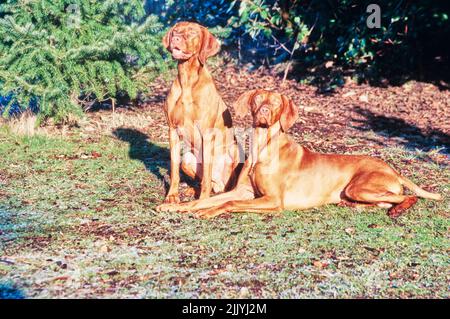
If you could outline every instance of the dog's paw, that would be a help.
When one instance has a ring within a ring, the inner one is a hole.
[[[172,195],[167,195],[164,201],[164,204],[176,204],[180,203],[180,198],[178,194],[170,194]]]
[[[173,211],[174,204],[160,204],[162,205],[158,205],[155,209],[156,211],[161,212],[168,212]]]
[[[194,217],[204,219],[208,219],[213,218],[223,213],[223,212],[220,211],[215,209],[202,209],[204,210],[200,210],[195,213],[194,212]]]
[[[186,206],[187,203],[177,203],[179,204],[173,203],[165,203],[155,207],[156,211],[161,212],[178,212],[180,213],[189,212],[189,210]]]

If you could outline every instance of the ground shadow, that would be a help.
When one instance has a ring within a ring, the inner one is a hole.
[[[401,118],[391,117],[376,114],[366,109],[355,107],[354,110],[359,115],[363,116],[363,119],[357,119],[353,118],[352,121],[357,124],[352,126],[352,127],[361,131],[373,131],[377,134],[389,138],[399,138],[397,142],[410,150],[414,150],[418,149],[425,152],[438,148],[443,149],[439,152],[446,154],[450,154],[450,135],[436,129],[433,129],[426,132],[416,126],[413,125],[406,122]]]
[[[145,165],[146,169],[158,178],[163,183],[166,190],[168,189],[167,181],[164,177],[160,170],[162,169],[169,170],[170,166],[170,151],[166,148],[157,145],[149,141],[148,136],[136,129],[120,127],[114,130],[112,134],[119,139],[128,143],[129,145],[129,157],[140,161]]]
[[[13,285],[5,283],[0,283],[0,299],[23,299],[26,297],[24,292]]]
[[[113,133],[117,138],[128,143],[129,145],[129,157],[140,161],[145,165],[146,169],[158,178],[164,185],[166,193],[170,187],[168,177],[161,173],[161,168],[170,172],[170,151],[169,149],[155,144],[149,141],[149,137],[145,134],[136,129],[120,127],[114,130]],[[181,175],[181,181],[187,183],[188,185],[193,186],[194,182],[188,177],[182,174]]]
[[[374,65],[358,67],[354,68],[349,65],[342,62],[336,62],[331,67],[327,67],[325,63],[334,61],[323,61],[319,60],[312,62],[304,63],[305,57],[300,57],[294,63],[287,79],[293,79],[299,82],[306,82],[316,87],[319,94],[335,94],[338,88],[345,86],[347,80],[351,79],[359,84],[367,84],[374,87],[379,87],[386,88],[390,86],[401,86],[410,81],[414,81],[428,83],[435,85],[440,91],[450,90],[450,70],[448,64],[448,58],[440,60],[435,60],[430,56],[426,62],[422,62],[420,66],[408,66],[399,58],[397,62],[394,58],[387,62]],[[283,76],[280,72],[278,75]]]

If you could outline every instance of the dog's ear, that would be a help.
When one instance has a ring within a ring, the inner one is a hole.
[[[251,103],[251,101],[257,90],[249,90],[242,94],[233,105],[233,109],[234,109],[237,116],[243,118],[247,114],[250,109]]]
[[[298,109],[292,101],[287,97],[283,95],[281,95],[283,103],[282,108],[282,112],[280,118],[280,122],[282,130],[285,132],[293,125],[298,118],[299,117],[298,113]]]
[[[164,36],[162,40],[162,42],[163,46],[167,49],[169,49],[170,43],[172,36],[173,30],[175,26],[174,26],[169,29],[169,30]]]
[[[202,27],[202,42],[199,54],[199,60],[202,65],[204,65],[209,57],[213,56],[219,52],[220,48],[220,44],[218,40],[204,27]]]

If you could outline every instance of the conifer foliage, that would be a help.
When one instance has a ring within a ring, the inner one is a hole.
[[[0,95],[12,97],[9,106],[16,104],[27,106],[32,101],[37,100],[41,118],[52,117],[62,121],[72,114],[81,114],[84,109],[96,101],[113,100],[121,95],[127,95],[131,98],[135,98],[140,90],[144,90],[148,83],[166,69],[161,46],[161,25],[155,16],[146,16],[142,0],[7,0],[0,5]],[[9,114],[7,106],[3,111],[3,115]]]

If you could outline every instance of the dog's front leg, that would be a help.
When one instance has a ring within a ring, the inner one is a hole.
[[[215,135],[213,131],[209,132],[204,132],[202,138],[202,149],[203,171],[201,185],[201,190],[200,194],[199,199],[209,198],[211,193],[212,187],[212,167],[213,163],[212,163],[214,156],[213,151],[214,153],[214,145]]]
[[[213,207],[208,209],[200,210],[195,214],[196,217],[201,218],[211,218],[219,215],[225,213],[247,212],[258,213],[267,213],[274,212],[272,213],[280,212],[283,210],[281,206],[281,201],[269,196],[264,196],[259,198],[246,200],[235,200],[227,202],[217,207]]]
[[[166,197],[163,203],[179,203],[180,201],[178,192],[180,179],[180,174],[179,169],[180,171],[181,155],[181,142],[176,128],[171,127],[169,130],[169,134],[170,154],[171,158],[170,169],[170,187]]]
[[[191,212],[219,206],[227,202],[234,200],[239,200],[254,199],[254,192],[252,186],[249,184],[242,184],[236,186],[233,190],[205,199],[200,199],[189,202],[185,202],[177,204],[166,204],[160,205],[156,208],[158,212],[159,211],[184,212]]]

